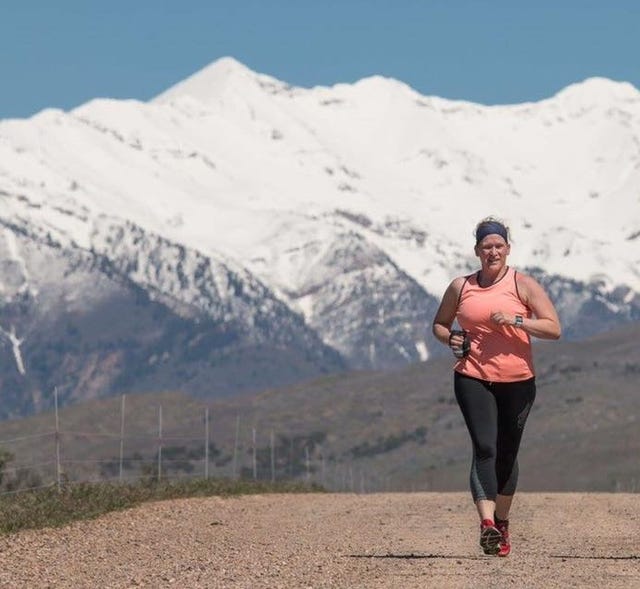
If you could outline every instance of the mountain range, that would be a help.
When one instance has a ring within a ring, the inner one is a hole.
[[[430,335],[430,324],[439,298],[452,277],[474,271],[473,230],[478,220],[493,214],[509,224],[513,244],[510,264],[537,277],[548,290],[559,310],[566,339],[580,340],[640,318],[640,92],[630,84],[595,77],[570,86],[543,102],[490,106],[421,95],[400,81],[376,76],[332,87],[300,88],[250,70],[232,58],[222,58],[148,102],[96,99],[68,112],[48,109],[28,119],[0,120],[0,384],[5,398],[0,417],[28,415],[49,404],[54,387],[63,403],[125,392],[176,390],[211,397],[254,391],[354,369],[390,370],[447,353]]]

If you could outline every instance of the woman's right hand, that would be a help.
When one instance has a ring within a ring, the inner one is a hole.
[[[449,337],[449,345],[455,357],[460,358],[466,357],[469,353],[470,345],[469,339],[466,331],[462,330],[451,330]]]

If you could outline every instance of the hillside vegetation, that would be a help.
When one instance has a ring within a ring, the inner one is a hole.
[[[157,476],[159,451],[162,462],[161,477],[202,476],[256,478],[261,480],[296,478],[319,483],[331,490],[384,491],[391,490],[466,490],[470,453],[466,430],[452,392],[451,360],[444,357],[396,371],[347,373],[304,382],[292,387],[208,402],[171,392],[126,396],[122,477]],[[538,396],[526,429],[521,455],[521,489],[535,491],[640,491],[640,397],[637,384],[640,373],[640,327],[637,323],[579,343],[536,343],[535,354],[538,376]],[[121,396],[67,406],[60,410],[60,451],[63,474],[68,480],[120,477]],[[26,419],[0,422],[0,445],[10,456],[2,485],[18,484],[11,466],[45,463],[38,475],[43,484],[56,478],[54,420],[52,411]],[[208,409],[209,450],[205,455],[206,415]],[[8,443],[3,440],[42,435]]]

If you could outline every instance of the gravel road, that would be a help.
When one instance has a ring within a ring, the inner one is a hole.
[[[400,588],[564,588],[640,588],[640,494],[518,494],[512,513],[513,552],[509,558],[487,557],[479,551],[476,516],[469,496],[462,493],[395,493],[387,494],[330,494],[264,495],[229,498],[200,498],[158,502],[58,529],[28,531],[0,538],[0,588],[194,588]]]

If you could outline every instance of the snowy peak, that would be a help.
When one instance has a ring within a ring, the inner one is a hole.
[[[581,82],[572,84],[566,87],[556,94],[554,98],[567,103],[573,104],[588,105],[601,104],[612,106],[616,103],[621,102],[636,102],[640,101],[640,91],[631,84],[627,82],[620,82],[605,78],[599,77],[592,77]]]
[[[420,95],[407,84],[394,78],[375,75],[360,79],[353,84],[353,89],[364,98],[367,96],[371,99],[378,100],[381,96],[392,96],[397,95],[404,98],[415,98]]]
[[[270,76],[256,73],[232,57],[225,57],[217,60],[170,88],[153,99],[157,103],[168,103],[185,98],[189,98],[200,102],[205,105],[216,104],[228,98],[239,97],[246,93],[253,94],[257,91],[274,93],[289,88],[286,84]]]

